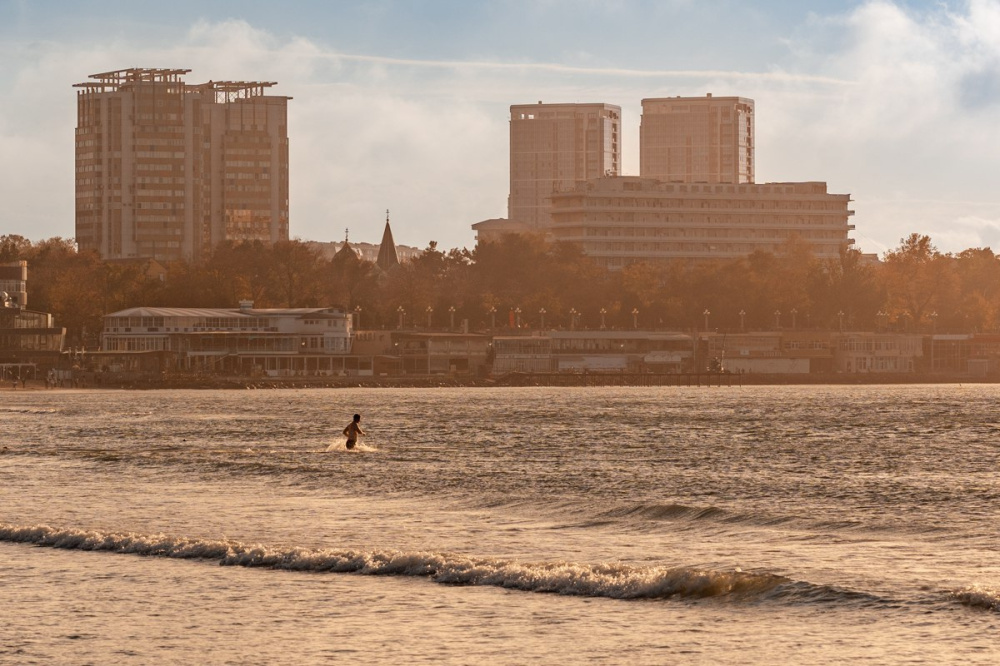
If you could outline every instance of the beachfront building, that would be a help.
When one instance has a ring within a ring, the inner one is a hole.
[[[492,366],[492,374],[497,375],[503,375],[511,372],[534,373],[548,373],[553,371],[552,340],[548,335],[534,335],[530,336],[494,336],[493,341],[494,356]]]
[[[539,104],[515,105],[510,106],[510,184],[508,204],[508,220],[525,225],[531,231],[546,230],[550,224],[550,197],[554,190],[566,188],[576,181],[620,174],[621,154],[620,131],[621,108],[617,106],[601,103],[563,104]]]
[[[550,331],[530,336],[499,336],[494,338],[493,375],[501,375],[511,372],[560,372],[564,373],[641,372],[690,372],[694,366],[694,341],[690,335],[676,332],[602,330]]]
[[[858,332],[848,332],[836,335],[836,348],[834,356],[835,370],[839,372],[864,374],[873,373],[912,373],[920,369],[923,358],[923,336],[918,334]]]
[[[56,326],[52,314],[27,309],[27,261],[21,260],[0,265],[0,379],[7,381],[26,379],[41,379],[50,371],[62,365],[62,355],[66,339],[66,329]]]
[[[182,80],[188,69],[133,68],[91,75],[89,81],[78,84],[75,154],[75,237],[81,250],[94,249],[105,259],[146,257],[158,260],[201,259],[221,241],[260,241],[268,244],[289,239],[289,191],[287,97],[264,94],[274,82],[216,81],[191,85]]]
[[[23,260],[0,264],[0,296],[3,300],[0,307],[5,307],[12,305],[22,308],[27,307],[27,261]]]
[[[445,374],[478,375],[486,373],[491,340],[489,336],[478,334],[454,332],[427,332],[399,331],[392,334],[392,346],[391,355],[400,359],[403,373],[408,374],[424,375]]]
[[[927,366],[932,373],[949,375],[982,378],[1000,376],[1000,335],[993,333],[977,334],[936,334],[924,337],[924,354]]]
[[[755,374],[803,374],[832,372],[834,365],[833,361],[836,346],[835,333],[823,330],[788,330],[784,331],[761,331],[737,333],[702,333],[700,337],[704,351],[702,363],[705,367],[734,373]]]
[[[105,315],[101,352],[107,356],[105,364],[111,370],[149,370],[148,364],[138,362],[142,356],[157,359],[163,371],[199,372],[217,374],[282,377],[354,374],[371,374],[371,361],[352,356],[352,315],[335,308],[255,309],[251,302],[242,302],[239,308],[227,309],[193,308],[134,308]],[[135,363],[126,362],[131,357]]]
[[[18,379],[42,379],[49,370],[60,367],[66,332],[65,328],[55,326],[53,316],[48,313],[28,310],[19,306],[9,298],[3,298],[4,292],[0,292],[0,379],[7,381]]]
[[[357,332],[355,338],[355,353],[372,357],[376,375],[480,375],[486,373],[490,351],[491,338],[486,335],[461,332],[447,332],[400,330],[366,330]]]
[[[850,194],[829,194],[824,182],[746,184],[667,183],[640,177],[596,178],[576,184],[552,195],[551,234],[556,241],[575,243],[599,264],[613,270],[635,262],[660,262],[678,260],[728,259],[747,256],[756,251],[778,253],[783,244],[795,237],[804,241],[819,259],[837,259],[842,248],[854,244],[847,234],[855,227],[848,222],[854,211],[849,209]]]
[[[640,176],[669,183],[709,183],[748,184],[754,182],[754,100],[741,97],[714,97],[710,94],[704,97],[679,97],[643,99],[640,129]]]

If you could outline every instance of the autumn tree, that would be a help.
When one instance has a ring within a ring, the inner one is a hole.
[[[898,248],[885,253],[881,273],[887,296],[887,311],[890,318],[906,328],[910,323],[919,324],[926,321],[929,314],[944,305],[948,300],[957,296],[957,282],[950,255],[941,254],[927,236],[914,233],[902,240]]]

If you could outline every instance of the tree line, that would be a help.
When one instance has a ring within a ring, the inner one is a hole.
[[[684,263],[635,263],[615,272],[596,265],[574,245],[544,243],[540,238],[513,235],[469,249],[439,250],[433,241],[418,257],[387,272],[349,252],[326,258],[314,244],[298,240],[273,243],[221,243],[204,262],[168,262],[163,280],[149,274],[146,262],[102,261],[96,253],[78,251],[73,240],[56,237],[34,242],[17,235],[0,236],[0,262],[28,261],[28,308],[53,313],[59,326],[67,327],[69,344],[95,344],[105,314],[137,306],[234,308],[242,300],[252,300],[256,308],[338,307],[358,314],[362,328],[452,328],[467,320],[470,331],[511,327],[582,328],[703,329],[726,331],[810,328],[928,332],[982,332],[1000,329],[1000,260],[988,247],[942,254],[927,235],[911,234],[876,262],[847,247],[836,260],[818,260],[803,241],[792,238],[777,254],[758,252],[744,258]]]

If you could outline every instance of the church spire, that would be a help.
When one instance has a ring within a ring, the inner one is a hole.
[[[399,264],[398,258],[389,222],[389,211],[387,208],[386,213],[386,223],[376,263],[377,266],[384,271],[388,271]]]

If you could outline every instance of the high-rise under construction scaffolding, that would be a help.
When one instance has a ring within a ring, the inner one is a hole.
[[[182,80],[188,69],[131,68],[91,75],[89,81],[78,84],[78,123],[76,135],[76,237],[81,249],[96,249],[104,258],[200,259],[222,240],[271,242],[288,238],[288,166],[287,97],[264,94],[276,82],[244,81],[210,81],[200,84],[187,84]]]

